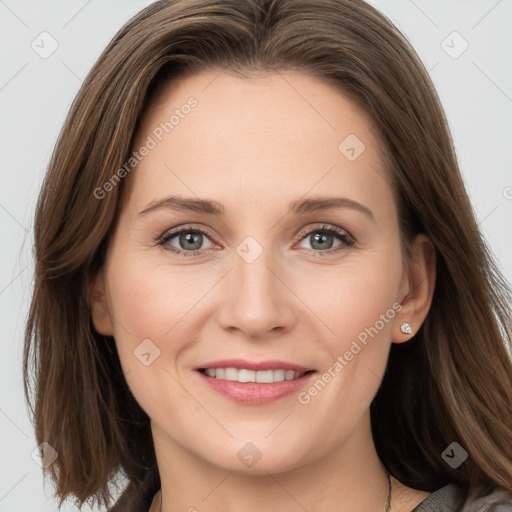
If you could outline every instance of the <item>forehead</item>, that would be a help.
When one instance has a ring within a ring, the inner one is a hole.
[[[220,201],[235,196],[246,202],[260,194],[287,202],[307,193],[321,194],[337,190],[360,200],[373,201],[375,194],[390,193],[381,156],[381,148],[370,119],[361,108],[333,87],[305,74],[289,71],[242,78],[225,72],[209,71],[186,77],[168,84],[153,100],[145,113],[133,150],[146,146],[153,147],[139,162],[129,181],[140,201],[150,201],[165,192],[209,197],[213,187]]]

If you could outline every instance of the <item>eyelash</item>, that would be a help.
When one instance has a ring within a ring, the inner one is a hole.
[[[312,249],[305,249],[308,251],[313,251],[315,255],[320,257],[334,253],[347,248],[355,244],[355,239],[348,233],[340,228],[333,226],[323,225],[320,227],[310,228],[302,231],[299,235],[299,242],[305,239],[313,233],[324,233],[336,235],[343,243],[333,248],[323,251]],[[158,245],[165,246],[170,240],[183,233],[198,233],[206,236],[211,239],[214,238],[209,231],[189,226],[187,226],[179,230],[167,232],[159,238]],[[210,249],[196,250],[190,250],[186,251],[171,246],[168,250],[178,255],[200,257]]]

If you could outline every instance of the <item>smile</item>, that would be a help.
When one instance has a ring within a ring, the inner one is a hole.
[[[241,383],[272,383],[295,380],[310,372],[297,372],[292,370],[278,369],[272,370],[272,369],[257,371],[248,369],[228,367],[229,368],[215,368],[199,369],[200,372],[210,377],[221,380],[234,381]]]
[[[310,367],[290,361],[274,359],[257,361],[253,359],[227,359],[205,362],[195,367],[195,374],[200,377],[200,381],[217,395],[221,395],[233,402],[245,405],[261,405],[276,401],[297,393],[307,386],[318,372]]]

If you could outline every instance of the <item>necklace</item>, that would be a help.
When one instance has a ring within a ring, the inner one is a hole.
[[[386,502],[386,511],[384,512],[390,512],[391,510],[391,504],[392,490],[391,477],[389,472],[387,470],[388,482],[388,487],[389,491],[388,492],[388,496]],[[160,503],[159,512],[162,512],[162,501],[161,488],[158,494],[160,499],[159,498]],[[151,508],[150,511],[151,512]]]
[[[391,510],[391,498],[392,492],[391,477],[389,472],[387,470],[388,482],[388,487],[389,491],[388,492],[388,496],[386,504],[386,512],[390,512]]]

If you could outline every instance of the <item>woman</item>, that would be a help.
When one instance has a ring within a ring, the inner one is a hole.
[[[512,510],[512,386],[510,288],[498,270],[479,230],[459,171],[445,117],[429,76],[408,42],[384,16],[361,0],[164,0],[149,5],[121,29],[97,61],[75,99],[50,162],[35,216],[36,281],[26,333],[24,360],[25,394],[30,402],[30,372],[36,375],[34,418],[37,440],[47,442],[59,456],[48,468],[62,502],[73,495],[79,504],[92,499],[113,511],[238,510],[399,511]],[[114,506],[109,485],[123,475],[129,483]]]

